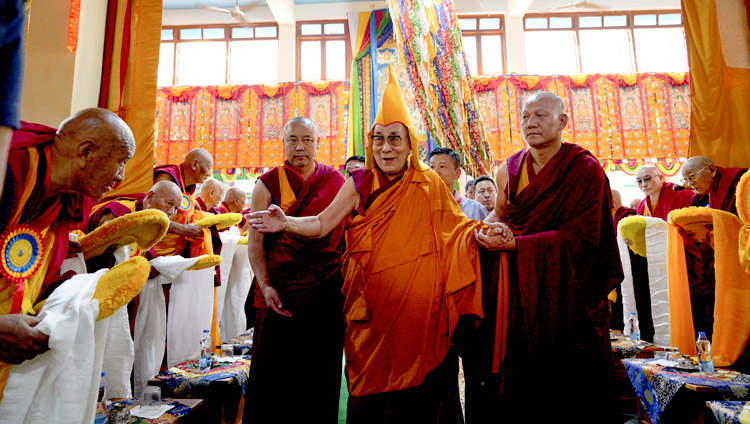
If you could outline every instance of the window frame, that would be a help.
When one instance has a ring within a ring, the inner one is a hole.
[[[525,15],[523,22],[524,32],[555,31],[570,31],[574,32],[576,52],[576,60],[579,74],[583,72],[580,39],[580,31],[595,30],[627,30],[629,33],[629,39],[635,73],[639,73],[638,58],[635,43],[635,29],[656,28],[681,28],[683,31],[683,40],[685,36],[684,27],[684,17],[681,10],[677,9],[659,9],[657,10],[619,11],[584,12],[542,13],[530,13]],[[549,18],[559,18],[561,17],[568,17],[572,18],[572,23],[571,27],[561,28],[549,28]],[[602,17],[602,26],[596,27],[580,27],[580,17],[589,17],[591,16]],[[664,14],[679,14],[681,17],[681,24],[658,24],[658,16]],[[605,16],[622,16],[626,16],[626,21],[625,25],[619,26],[605,26],[603,21]],[[635,25],[634,20],[637,15],[656,15],[657,19],[656,24],[650,25]],[[547,28],[527,28],[526,21],[531,18],[547,18]]]
[[[230,24],[181,25],[177,26],[163,26],[160,30],[172,30],[172,40],[160,40],[160,45],[166,43],[170,43],[174,45],[173,52],[172,75],[172,86],[175,86],[178,69],[178,59],[177,61],[178,44],[197,42],[224,42],[225,46],[225,68],[224,85],[229,84],[230,61],[229,48],[229,43],[233,41],[268,40],[276,40],[278,43],[279,35],[278,23],[274,22],[257,22],[259,23],[240,24],[242,23]],[[276,31],[276,35],[272,37],[232,38],[232,28],[258,28],[260,27],[274,27]],[[201,29],[202,38],[198,39],[180,39],[182,29]],[[224,30],[224,38],[203,38],[203,29],[216,29]]]
[[[349,79],[347,77],[351,68],[352,56],[352,52],[348,20],[346,19],[334,19],[330,20],[322,20],[296,21],[296,33],[295,64],[296,80],[301,82],[301,43],[307,41],[321,41],[321,76],[320,80],[327,81],[326,68],[327,57],[326,52],[326,41],[345,41],[345,79]],[[325,24],[337,23],[344,24],[344,34],[325,34]],[[308,25],[311,24],[321,24],[321,34],[307,35],[302,35],[301,31],[302,25]]]
[[[504,14],[461,14],[457,16],[458,20],[475,19],[477,29],[473,30],[465,30],[460,27],[463,44],[463,37],[469,36],[475,38],[477,57],[477,76],[483,76],[488,75],[483,72],[482,50],[481,37],[485,35],[500,35],[502,69],[502,73],[498,75],[503,75],[507,73],[507,57],[506,34],[505,18]],[[499,29],[483,30],[479,28],[479,20],[488,18],[499,18],[500,22]]]

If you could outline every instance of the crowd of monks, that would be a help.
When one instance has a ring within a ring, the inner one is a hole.
[[[313,120],[294,117],[283,126],[285,161],[259,177],[247,206],[247,192],[212,179],[213,157],[201,148],[187,152],[182,163],[154,168],[153,186],[145,193],[106,195],[124,179],[124,164],[133,156],[136,141],[124,121],[104,109],[88,109],[71,116],[56,129],[28,123],[14,133],[0,205],[0,239],[27,229],[42,238],[39,265],[22,278],[0,278],[0,391],[5,385],[11,365],[38,358],[47,351],[50,334],[37,330],[39,305],[72,274],[59,272],[63,259],[81,250],[70,232],[89,232],[141,210],[159,210],[170,219],[164,237],[149,250],[130,249],[130,255],[153,260],[150,277],[164,311],[155,315],[151,295],[136,296],[124,307],[135,354],[124,375],[134,371],[133,383],[137,391],[159,370],[196,357],[202,330],[210,329],[214,344],[237,335],[227,327],[256,328],[243,421],[257,423],[336,422],[342,377],[348,384],[347,423],[462,423],[497,422],[519,410],[532,411],[541,422],[569,415],[582,422],[620,422],[609,328],[622,328],[622,305],[607,299],[623,280],[623,265],[617,245],[617,224],[626,217],[641,215],[667,220],[670,211],[689,206],[711,207],[736,214],[735,189],[744,170],[718,167],[705,157],[692,157],[682,166],[683,185],[669,184],[654,166],[639,168],[635,181],[646,196],[635,209],[624,207],[596,158],[578,145],[562,142],[562,132],[568,123],[563,101],[556,94],[541,92],[524,99],[520,125],[527,147],[505,159],[493,177],[481,175],[458,192],[462,166],[460,154],[446,147],[432,150],[428,167],[418,158],[416,134],[392,70],[363,155],[348,159],[344,173],[316,161],[320,136]],[[685,244],[695,329],[710,332],[713,324],[712,250],[706,243]],[[253,270],[236,278],[232,264],[167,277],[157,258],[226,256],[231,232],[233,253],[240,236],[247,235],[247,261]],[[629,255],[643,340],[653,338],[647,274],[641,257]],[[112,248],[86,260],[88,273],[112,267],[120,261]],[[206,224],[205,217],[242,213],[242,221],[228,229]],[[225,308],[235,308],[237,295],[247,307],[247,321],[229,324]],[[458,395],[459,356],[465,376],[466,402],[463,412]],[[143,336],[163,327],[167,339]],[[226,285],[245,280],[239,295]],[[551,377],[562,390],[549,391]]]

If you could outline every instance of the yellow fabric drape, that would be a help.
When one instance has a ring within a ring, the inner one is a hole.
[[[696,349],[690,298],[683,240],[674,224],[668,223],[668,245],[667,249],[668,271],[668,286],[670,329],[670,345],[680,348],[681,354],[696,355]]]
[[[109,196],[132,193],[144,193],[153,185],[153,175],[155,123],[157,92],[157,78],[161,32],[162,0],[132,0],[131,7],[130,48],[122,98],[120,100],[120,74],[123,27],[127,0],[119,0],[116,21],[115,35],[113,47],[109,89],[107,96],[107,108],[120,115],[132,130],[135,138],[136,148],[134,156],[126,165],[124,180]]]
[[[750,118],[746,115],[750,107],[750,63],[733,60],[733,66],[727,66],[727,58],[732,57],[732,50],[745,51],[750,40],[739,31],[735,34],[728,34],[727,28],[720,28],[719,14],[722,27],[734,27],[747,33],[747,15],[727,11],[730,7],[745,6],[740,2],[730,2],[722,0],[681,0],[688,54],[690,61],[692,107],[689,156],[700,155],[710,157],[718,166],[739,167],[750,167],[750,145],[747,141],[747,135],[750,131]]]

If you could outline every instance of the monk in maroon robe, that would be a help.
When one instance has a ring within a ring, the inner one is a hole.
[[[607,295],[623,278],[611,213],[612,199],[608,181],[597,159],[588,151],[576,145],[561,142],[561,134],[568,121],[563,102],[556,94],[543,92],[530,95],[523,104],[521,126],[528,149],[513,154],[498,168],[497,179],[499,190],[496,208],[487,219],[505,222],[492,224],[493,229],[503,229],[507,236],[503,244],[485,242],[488,248],[510,251],[509,332],[502,375],[502,389],[496,411],[524,410],[540,422],[555,422],[561,417],[574,417],[577,422],[618,422],[613,358],[609,339]],[[484,235],[478,234],[479,242],[488,240]]]
[[[344,333],[341,258],[343,228],[343,223],[329,235],[319,239],[312,239],[287,233],[267,234],[251,231],[248,237],[248,256],[254,272],[256,316],[253,355],[249,379],[249,394],[246,399],[245,422],[259,423],[284,422],[335,422],[337,418]],[[343,176],[331,166],[316,163],[315,158],[319,144],[317,128],[311,119],[299,117],[288,121],[284,127],[284,146],[287,159],[284,164],[261,175],[253,191],[251,207],[253,211],[266,210],[272,204],[279,205],[289,216],[316,216],[331,203],[344,182]]]
[[[688,190],[683,190],[681,187],[669,182],[665,182],[663,177],[655,166],[648,165],[640,168],[636,171],[636,181],[639,188],[646,196],[640,203],[637,210],[638,215],[648,216],[660,218],[666,221],[670,211],[681,208],[687,207],[691,205],[692,193]]]
[[[29,272],[21,282],[13,281],[5,276],[0,276],[0,335],[0,393],[4,386],[9,363],[19,363],[47,350],[47,336],[33,328],[39,320],[34,315],[34,305],[46,296],[61,279],[57,274],[69,248],[68,232],[84,227],[92,199],[98,199],[124,178],[124,166],[136,150],[132,133],[126,124],[114,114],[104,109],[84,109],[63,121],[58,130],[41,125],[24,123],[21,129],[14,134],[9,156],[6,180],[0,203],[0,234],[3,239],[17,233],[25,233],[43,243],[43,249],[35,252],[40,262],[37,268],[29,267]]]
[[[736,202],[736,188],[740,179],[747,169],[718,167],[708,158],[701,156],[696,156],[688,159],[682,167],[683,180],[686,186],[690,187],[695,193],[692,199],[693,206],[705,206],[726,211],[737,215]],[[705,331],[710,340],[712,335],[715,299],[715,284],[714,251],[710,243],[697,241],[689,237],[684,237],[687,271],[691,300],[691,305],[694,327],[697,331]]]

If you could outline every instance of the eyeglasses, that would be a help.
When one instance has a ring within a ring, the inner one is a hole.
[[[685,175],[681,180],[684,186],[685,185],[692,185],[695,181],[696,177],[704,170],[710,166],[711,165],[707,165],[705,166],[699,170],[689,175]]]
[[[637,185],[641,185],[649,182],[654,178],[656,178],[653,176],[648,176],[641,179],[636,179]]]
[[[313,138],[305,137],[301,139],[292,138],[284,139],[285,144],[297,146],[300,142],[305,146],[308,146],[314,143],[315,140]]]
[[[402,137],[397,135],[390,135],[386,137],[379,135],[374,135],[369,138],[374,147],[381,147],[387,142],[390,146],[395,148],[400,146],[403,141]]]

